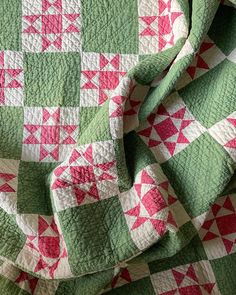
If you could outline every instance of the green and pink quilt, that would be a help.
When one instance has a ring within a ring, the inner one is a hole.
[[[236,295],[236,35],[236,1],[212,0],[0,0],[0,294],[5,295],[194,295]]]

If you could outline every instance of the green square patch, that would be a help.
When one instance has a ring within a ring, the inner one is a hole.
[[[21,288],[17,286],[17,284],[8,279],[4,277],[0,276],[0,286],[1,294],[8,295],[29,295],[29,293]]]
[[[21,158],[22,141],[23,127],[23,107],[8,107],[4,106],[0,108],[0,122],[5,126],[0,129],[0,158],[19,159]]]
[[[114,289],[109,292],[105,294],[110,295],[126,295],[124,294],[133,295],[154,295],[156,294],[152,285],[152,283],[149,276],[140,280],[134,281],[130,283],[115,289]]]
[[[121,205],[117,196],[111,198],[102,200],[97,202],[72,208],[59,212],[58,215],[64,237],[66,241],[69,255],[69,261],[72,271],[75,275],[79,275],[85,272],[87,273],[92,271],[111,267],[119,262],[118,261],[124,260],[133,255],[138,250],[132,240],[129,231],[122,209]]]
[[[88,127],[90,123],[96,115],[99,110],[102,107],[81,107],[80,110],[80,133],[82,134]]]
[[[81,116],[82,123],[81,121],[82,128],[82,132],[80,129],[80,137],[78,143],[79,145],[91,143],[99,141],[102,141],[111,140],[112,138],[110,131],[109,112],[109,100],[107,100],[103,106],[104,107],[96,108],[98,109],[92,108],[92,112],[89,111],[90,107],[82,110]],[[88,117],[93,116],[92,119]]]
[[[232,7],[227,6],[225,5],[221,5],[218,10],[216,14],[213,22],[208,33],[209,36],[223,52],[227,55],[236,47],[236,10]]]
[[[31,162],[27,162],[21,161],[19,166],[18,183],[17,206],[18,213],[29,214],[34,214],[51,215],[52,213],[51,203],[48,184],[48,177],[52,170],[59,164],[57,163]]]
[[[167,270],[174,267],[199,261],[200,260],[206,260],[207,258],[202,244],[200,239],[198,235],[196,235],[191,241],[190,243],[186,245],[183,249],[173,256],[169,258],[154,261],[154,262],[149,263],[150,273],[154,273],[162,271]]]
[[[60,283],[56,291],[56,295],[62,295],[69,294],[67,295],[78,294],[85,295],[98,294],[101,289],[102,289],[112,281],[114,274],[114,270],[112,269],[111,269],[103,271],[83,276],[73,279],[64,281],[60,281]]]
[[[25,90],[25,98],[24,102],[25,106],[62,106],[73,107],[79,106],[80,86],[80,53],[24,53],[24,68]]]
[[[118,140],[114,140],[114,147],[115,151],[116,163],[118,177],[118,181],[119,191],[122,192],[129,190],[132,186],[132,182],[128,169],[125,156],[124,144],[124,140],[122,139],[116,139]]]
[[[136,175],[144,168],[149,165],[153,164],[157,162],[153,154],[147,146],[137,134],[135,131],[133,131],[124,136],[124,148],[127,166],[129,170],[129,174],[133,184]]]
[[[6,50],[19,51],[21,48],[21,13],[22,15],[21,8],[21,1],[11,0],[1,0],[0,3],[0,26],[1,30],[0,35],[0,50]]]
[[[189,243],[192,238],[197,235],[197,232],[191,221],[188,221],[180,227],[178,231],[174,232],[168,231],[159,242],[155,244],[144,252],[144,253],[136,258],[138,260],[139,258],[144,259],[145,262],[149,263],[150,268],[151,272],[157,272],[159,268],[158,264],[155,263],[155,261],[163,261],[163,266],[165,270],[165,262],[167,258],[173,256]],[[153,261],[153,266],[152,264]]]
[[[171,184],[180,201],[190,216],[195,217],[203,213],[208,210],[210,205],[214,202],[217,196],[222,192],[226,185],[230,180],[233,173],[233,169],[234,165],[233,161],[226,151],[207,133],[205,133],[198,138],[182,151],[161,165],[164,172]]]
[[[93,0],[88,1],[86,0],[82,0],[83,37],[83,51],[89,52],[120,53],[126,54],[131,53],[138,53],[138,17],[137,0],[121,0],[117,1],[111,0],[99,0],[101,1]]]
[[[181,97],[184,101],[188,108],[196,119],[207,128],[209,128],[214,124],[223,119],[236,110],[236,99],[235,101],[236,94],[235,79],[236,81],[236,65],[226,59],[214,68],[210,70],[205,74],[200,77],[180,90],[179,93]]]
[[[221,293],[221,295],[234,295],[236,290],[236,282],[235,278],[236,270],[236,253],[217,259],[213,260],[210,261],[214,273],[218,287]]]
[[[13,261],[15,261],[15,260],[23,247],[25,243],[26,237],[20,229],[17,224],[15,218],[15,216],[7,214],[4,210],[0,208],[0,225],[1,223],[0,232],[0,256],[3,257],[7,258]]]

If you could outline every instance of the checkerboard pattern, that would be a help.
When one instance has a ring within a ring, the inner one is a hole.
[[[236,198],[235,189],[236,133],[235,71],[236,65],[235,32],[236,14],[232,1],[211,1],[206,5],[205,1],[159,0],[106,1],[86,0],[2,0],[0,8],[0,290],[5,294],[61,295],[70,294],[95,295],[99,294],[192,295],[234,295],[236,288],[234,274],[236,270]]]

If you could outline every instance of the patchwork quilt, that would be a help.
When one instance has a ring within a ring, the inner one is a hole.
[[[7,295],[102,295],[190,295],[236,295],[236,34],[236,1],[200,0],[0,0],[0,294]]]

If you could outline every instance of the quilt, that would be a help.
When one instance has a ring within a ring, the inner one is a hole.
[[[236,295],[236,32],[236,1],[201,0],[0,0],[0,294],[7,295],[127,295]]]

